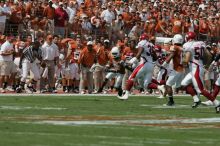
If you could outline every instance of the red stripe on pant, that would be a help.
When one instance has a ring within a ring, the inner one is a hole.
[[[194,75],[195,78],[199,88],[201,92],[202,92],[204,88],[203,85],[203,84],[200,78],[200,73],[199,66],[197,66],[196,71]]]
[[[126,90],[129,91],[130,91],[134,83],[133,79],[135,78],[137,74],[141,69],[144,65],[144,64],[145,63],[141,64],[138,66],[136,68],[132,73],[127,81]]]
[[[204,88],[201,80],[199,75],[200,73],[199,66],[197,66],[197,68],[194,76],[195,76],[196,81],[200,90],[202,94],[203,95],[207,98],[212,101],[216,100],[215,99],[208,91],[204,90]]]
[[[143,63],[138,66],[136,68],[132,73],[129,78],[129,80],[131,80],[135,78],[137,74],[144,65],[144,63]]]

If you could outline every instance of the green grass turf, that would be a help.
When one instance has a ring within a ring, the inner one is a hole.
[[[175,97],[176,108],[160,108],[162,104],[166,103],[166,99],[157,99],[154,97],[131,97],[126,101],[119,101],[116,97],[88,96],[47,96],[11,97],[3,96],[0,99],[0,146],[125,146],[159,146],[163,145],[176,146],[189,146],[193,145],[206,146],[217,146],[220,142],[220,123],[183,124],[178,123],[172,124],[133,124],[125,123],[121,124],[85,125],[61,125],[43,124],[35,123],[44,120],[80,121],[119,120],[151,120],[168,119],[207,118],[220,117],[220,115],[216,114],[213,107],[200,107],[196,109],[192,109],[190,106],[192,101],[192,97]],[[182,107],[178,105],[185,105]]]

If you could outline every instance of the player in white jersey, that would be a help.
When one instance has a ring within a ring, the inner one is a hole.
[[[124,100],[128,99],[129,94],[132,87],[135,81],[139,80],[139,79],[143,80],[143,85],[140,85],[146,88],[151,82],[153,73],[154,65],[153,60],[154,62],[154,58],[156,58],[156,54],[154,50],[154,45],[148,41],[147,40],[148,36],[146,34],[142,34],[140,37],[140,41],[137,46],[138,52],[136,56],[131,59],[129,63],[132,64],[137,64],[139,65],[135,68],[127,81],[126,90],[123,94],[123,96],[118,96],[118,98]],[[156,87],[160,87],[158,86],[156,85]]]
[[[216,81],[215,80],[214,88],[212,94],[214,99],[212,100],[215,100],[220,90],[220,54],[218,53],[215,58],[213,62],[211,64],[209,68],[209,70],[213,70],[213,68],[216,68],[216,70],[218,73],[218,77]],[[205,102],[206,106],[208,102],[210,105],[213,105],[214,101],[213,103],[210,99],[209,101]],[[220,106],[217,106],[216,108],[216,112],[219,113],[220,111]]]
[[[188,32],[186,36],[186,41],[187,41],[183,46],[185,52],[185,56],[183,64],[185,65],[183,66],[189,66],[189,68],[190,72],[189,72],[181,83],[182,86],[185,87],[190,86],[190,84],[192,84],[195,90],[192,89],[192,93],[193,91],[195,95],[198,94],[198,95],[201,94],[203,95],[213,102],[216,107],[219,107],[219,101],[214,98],[209,92],[205,90],[203,80],[204,75],[203,60],[204,54],[204,50],[206,46],[204,42],[195,40],[196,36],[197,35],[193,32]],[[200,104],[200,100],[197,96],[197,98],[194,98],[195,107],[196,107]]]

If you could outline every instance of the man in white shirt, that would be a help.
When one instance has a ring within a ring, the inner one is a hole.
[[[43,71],[48,70],[47,76],[48,80],[49,87],[49,91],[55,93],[55,83],[54,79],[55,73],[55,66],[58,62],[59,54],[59,50],[57,45],[53,43],[53,37],[52,35],[48,35],[44,44],[43,44],[41,49],[42,53],[42,66],[46,66]],[[45,84],[43,78],[41,81],[41,90],[42,92],[45,87]]]
[[[7,8],[9,7],[4,7],[3,2],[0,6],[0,33],[2,33],[3,34],[5,30],[5,25],[7,16],[11,15],[10,14],[10,9]]]
[[[112,6],[110,5],[108,5],[108,8],[101,13],[101,17],[107,24],[111,24],[112,22],[115,18],[115,14],[112,10]]]
[[[13,41],[13,37],[9,36],[6,39],[5,43],[2,44],[0,52],[0,87],[2,87],[3,88],[2,93],[4,93],[7,86],[9,80],[9,76],[13,77],[16,75],[14,75],[17,71],[15,65],[13,61],[13,56],[14,50],[12,42]]]
[[[115,14],[112,9],[112,6],[109,4],[108,3],[108,8],[101,13],[101,19],[107,24],[105,26],[108,33],[109,40],[110,38],[111,40],[112,34],[112,30],[111,26],[112,22],[116,19]]]

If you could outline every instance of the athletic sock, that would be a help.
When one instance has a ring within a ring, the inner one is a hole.
[[[220,105],[219,101],[215,99],[213,102],[214,106],[219,106]]]
[[[63,91],[67,90],[66,89],[66,86],[63,86]]]
[[[212,94],[214,98],[215,97],[216,98],[220,90],[220,86],[214,85],[214,89]]]
[[[9,83],[5,82],[3,84],[3,89],[6,89],[8,84]]]
[[[23,91],[24,89],[25,82],[20,82],[19,88],[20,87]]]
[[[213,102],[215,99],[216,98],[209,93],[209,92],[204,89],[203,89],[201,94],[205,96],[207,98]]]
[[[188,85],[188,87],[187,85],[185,89],[186,91],[186,92],[192,96],[192,97],[196,95],[197,94],[195,90],[192,85]]]
[[[200,100],[198,96],[196,95],[193,96],[193,101],[195,102],[199,102]]]
[[[131,80],[127,80],[126,90],[129,91],[130,91],[133,86],[134,82]]]
[[[173,96],[168,96],[169,101],[173,103],[174,103]]]

